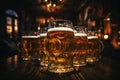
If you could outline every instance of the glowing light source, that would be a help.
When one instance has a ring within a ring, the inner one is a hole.
[[[19,32],[18,31],[18,26],[15,26],[14,29],[15,33]]]
[[[105,19],[108,21],[110,21],[110,18]]]
[[[110,37],[106,34],[104,36],[105,41],[106,40]]]
[[[48,2],[48,0],[45,0],[45,2]]]
[[[56,4],[53,4],[53,7],[56,7]]]
[[[6,26],[6,31],[8,34],[12,34],[12,26],[8,26],[10,25]]]
[[[61,2],[64,0],[59,0]]]
[[[43,4],[41,7],[41,9],[46,10],[49,12],[56,12],[54,11],[58,10],[62,8],[62,5],[64,1],[62,0],[42,0]]]

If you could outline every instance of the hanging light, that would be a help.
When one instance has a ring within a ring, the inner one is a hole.
[[[48,2],[48,0],[45,0],[45,2]]]
[[[39,0],[39,1],[41,5],[40,4],[40,9],[51,13],[51,12],[55,12],[63,8],[65,2],[66,4],[67,0]]]
[[[104,40],[107,40],[109,37],[109,35],[105,34],[104,36]]]
[[[53,4],[53,7],[56,7],[56,4]]]

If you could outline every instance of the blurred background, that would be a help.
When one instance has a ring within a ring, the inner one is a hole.
[[[119,0],[0,0],[0,55],[4,57],[13,55],[20,52],[19,48],[20,46],[20,41],[22,33],[23,33],[26,31],[34,31],[36,35],[37,33],[39,34],[42,29],[42,28],[46,27],[47,30],[48,23],[54,20],[59,19],[67,19],[72,21],[73,23],[73,25],[78,25],[83,26],[89,29],[97,31],[97,33],[100,39],[103,41],[106,51],[103,52],[105,56],[115,57],[120,55],[118,51],[119,51],[120,45],[120,15]]]

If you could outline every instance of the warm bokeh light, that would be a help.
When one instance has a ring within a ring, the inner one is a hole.
[[[120,42],[118,42],[119,47],[120,46]]]
[[[59,0],[61,2],[64,0]]]
[[[53,7],[56,7],[56,4],[53,4]]]
[[[12,26],[7,25],[6,27],[6,31],[8,34],[12,34]]]
[[[111,32],[111,25],[110,18],[106,18],[104,21],[104,34],[109,34],[110,36]]]
[[[48,0],[45,0],[46,3]]]
[[[120,31],[118,31],[118,34],[120,34]]]
[[[41,10],[44,10],[48,12],[54,12],[58,10],[62,9],[63,6],[66,0],[65,1],[61,0],[42,0],[44,1],[40,0],[45,3],[42,3],[42,5],[40,7]]]
[[[39,32],[40,29],[40,25],[39,24],[37,28]]]
[[[10,64],[12,63],[12,57],[8,57],[7,59],[7,63]]]
[[[110,37],[106,34],[104,36],[105,41],[106,40]]]
[[[107,21],[110,21],[110,18],[106,18]]]
[[[13,58],[14,63],[17,64],[18,59],[18,55],[14,55]]]
[[[36,21],[41,24],[45,24],[46,23],[46,19],[43,17],[38,17],[37,16]]]
[[[15,26],[14,29],[15,33],[19,32],[18,31],[18,26]]]

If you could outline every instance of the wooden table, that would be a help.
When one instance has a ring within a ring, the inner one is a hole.
[[[61,74],[52,73],[47,71],[47,67],[44,67],[39,65],[39,61],[24,61],[20,59],[18,55],[13,55],[15,56],[9,57],[7,59],[0,62],[0,80],[120,80],[120,61],[118,60],[105,57],[102,57],[99,62],[98,62],[94,64],[89,64],[86,66],[78,68],[76,68],[73,72]]]

